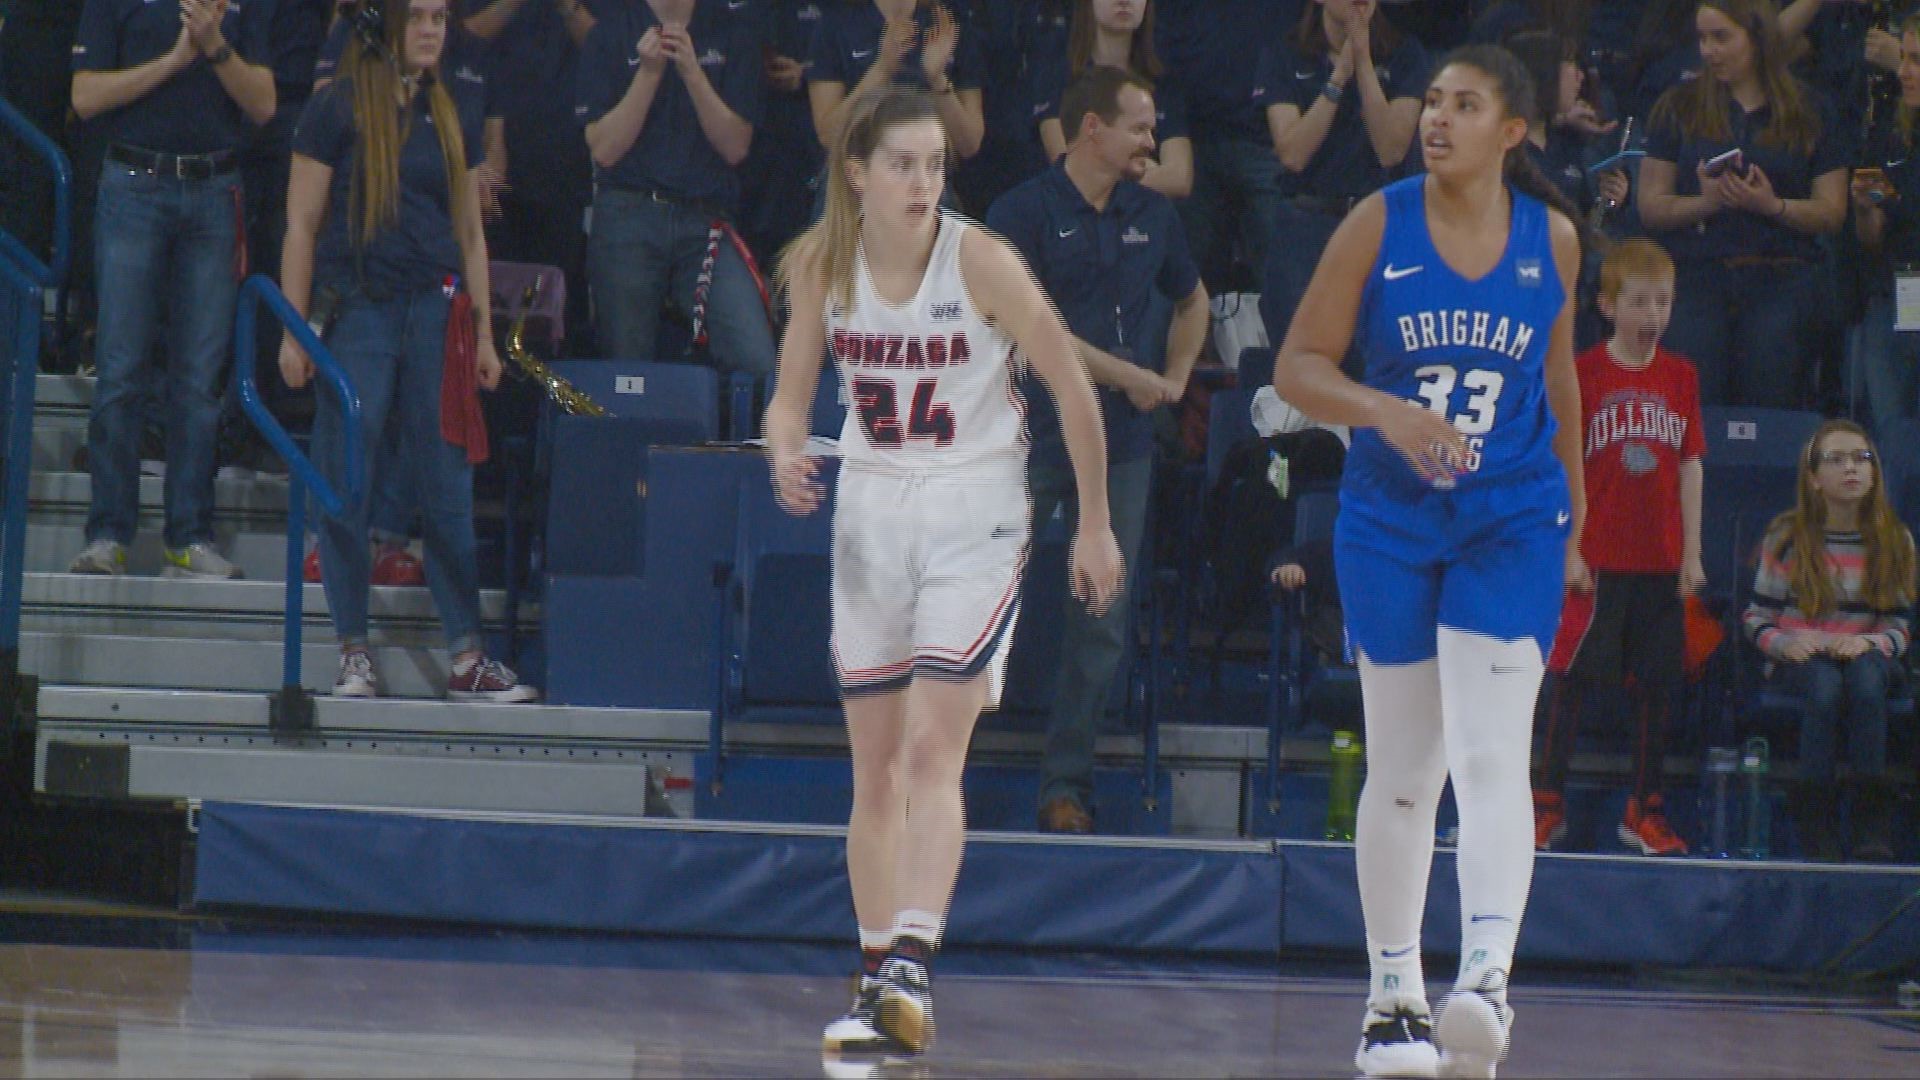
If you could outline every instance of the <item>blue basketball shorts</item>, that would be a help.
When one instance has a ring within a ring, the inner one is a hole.
[[[1562,609],[1566,545],[1570,532],[1570,505],[1565,475],[1556,462],[1552,466],[1451,491],[1427,490],[1409,500],[1369,485],[1364,475],[1347,477],[1334,539],[1337,575],[1351,649],[1380,664],[1410,664],[1435,658],[1438,628],[1445,627],[1507,641],[1534,638],[1544,658],[1551,649]]]

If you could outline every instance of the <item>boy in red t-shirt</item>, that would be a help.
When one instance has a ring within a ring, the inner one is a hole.
[[[1566,834],[1563,792],[1583,700],[1596,688],[1618,685],[1631,674],[1629,701],[1638,726],[1634,786],[1618,835],[1627,846],[1648,855],[1682,855],[1688,850],[1664,818],[1661,785],[1668,716],[1684,669],[1684,598],[1705,585],[1700,550],[1703,437],[1695,369],[1691,363],[1658,346],[1674,305],[1674,263],[1652,240],[1634,239],[1618,244],[1602,262],[1599,308],[1614,324],[1614,336],[1576,359],[1581,394],[1587,522],[1551,657],[1539,766],[1534,786],[1536,849],[1547,851]]]

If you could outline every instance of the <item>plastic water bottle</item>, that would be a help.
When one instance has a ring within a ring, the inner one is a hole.
[[[1363,746],[1357,735],[1349,731],[1335,731],[1332,736],[1330,788],[1325,840],[1353,841],[1356,816],[1364,754]]]
[[[1741,759],[1740,770],[1744,777],[1746,798],[1744,832],[1739,854],[1744,858],[1762,860],[1770,858],[1770,807],[1766,781],[1770,770],[1770,754],[1768,742],[1764,737],[1756,736],[1747,740]]]
[[[1728,747],[1716,747],[1708,749],[1706,757],[1706,799],[1705,814],[1708,824],[1708,853],[1715,857],[1727,857],[1731,852],[1731,831],[1734,815],[1734,808],[1731,803],[1733,778],[1740,768],[1740,750]]]

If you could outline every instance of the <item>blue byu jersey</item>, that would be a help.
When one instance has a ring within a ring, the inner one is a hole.
[[[1470,444],[1467,471],[1457,482],[1462,493],[1520,475],[1557,467],[1552,445],[1556,427],[1546,393],[1545,364],[1552,328],[1568,296],[1554,258],[1548,207],[1537,200],[1513,190],[1510,232],[1502,260],[1482,278],[1468,281],[1441,259],[1427,226],[1422,175],[1385,187],[1386,223],[1378,256],[1365,285],[1356,328],[1358,348],[1365,359],[1367,384],[1393,396],[1420,403],[1450,419]],[[1349,497],[1359,480],[1371,495],[1396,502],[1414,501],[1429,488],[1375,429],[1355,430],[1346,472]]]

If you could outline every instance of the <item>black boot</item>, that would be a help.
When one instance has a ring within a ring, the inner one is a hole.
[[[1839,862],[1842,857],[1840,838],[1833,824],[1836,809],[1835,786],[1832,781],[1799,784],[1793,789],[1791,799],[1793,820],[1799,839],[1803,859],[1816,862]]]
[[[1873,863],[1890,863],[1896,861],[1892,841],[1892,817],[1894,794],[1892,787],[1884,777],[1857,777],[1853,784],[1851,813],[1853,840],[1850,857],[1855,861]]]

